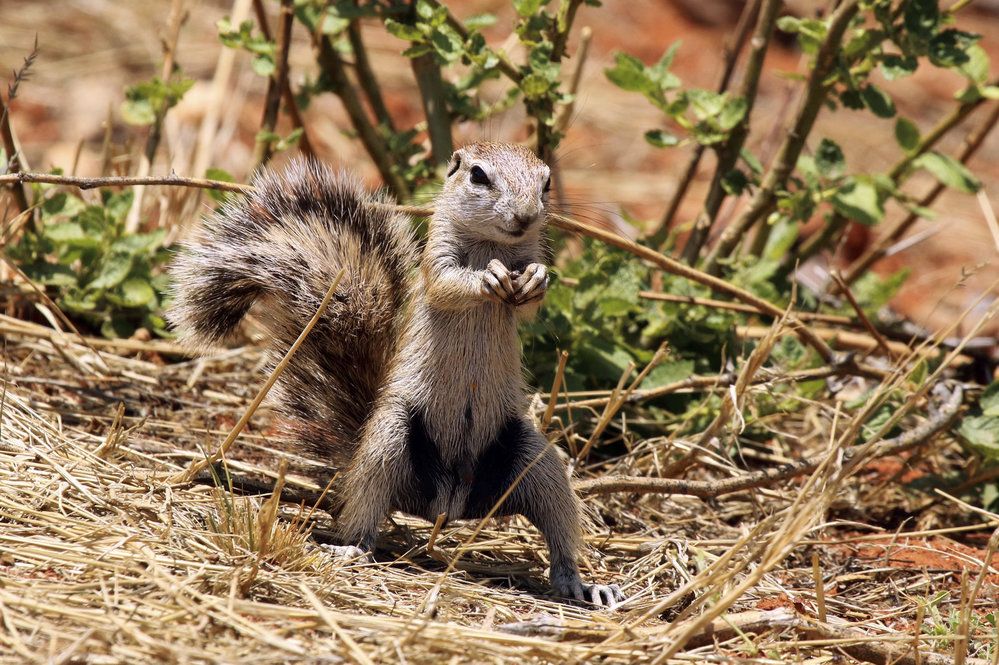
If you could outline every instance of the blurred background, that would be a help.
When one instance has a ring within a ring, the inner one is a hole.
[[[642,137],[646,130],[663,126],[662,113],[640,97],[613,86],[603,74],[617,51],[626,51],[651,64],[674,42],[681,42],[672,69],[688,85],[713,89],[721,73],[724,46],[737,25],[743,3],[730,0],[606,0],[601,8],[581,6],[569,43],[568,54],[575,54],[581,29],[592,28],[592,45],[584,65],[571,123],[557,154],[566,199],[579,215],[635,237],[639,226],[659,221],[693,147],[654,148]],[[38,42],[38,56],[11,107],[11,123],[31,171],[58,168],[81,175],[99,175],[111,155],[110,173],[134,174],[140,169],[135,158],[148,130],[127,125],[121,111],[126,87],[161,74],[171,19],[171,3],[100,0],[4,0],[0,5],[0,71],[9,79]],[[165,117],[161,150],[149,172],[202,176],[207,166],[225,169],[239,181],[248,179],[268,82],[253,71],[249,54],[222,47],[216,23],[228,16],[254,17],[250,0],[184,0],[187,15],[172,58],[195,85]],[[912,274],[892,303],[899,312],[931,330],[947,324],[978,299],[982,313],[995,298],[999,229],[988,223],[999,192],[999,133],[992,133],[968,165],[984,184],[979,196],[947,190],[934,207],[940,213],[934,221],[921,220],[894,254],[877,264],[879,274],[910,266]],[[748,147],[767,165],[778,144],[802,86],[792,74],[806,71],[807,60],[786,34],[770,49],[753,115],[754,128]],[[869,112],[844,110],[820,116],[814,137],[829,137],[842,146],[850,171],[881,170],[899,158],[891,119],[879,119]],[[389,110],[399,125],[420,127],[424,115],[410,63],[401,53],[408,45],[372,21],[361,28]],[[309,140],[320,158],[361,173],[374,187],[380,184],[378,173],[352,130],[338,97],[323,93],[301,111]],[[926,131],[954,106],[953,96],[964,85],[957,73],[923,66],[911,78],[878,82],[893,96],[899,113]],[[486,12],[497,15],[497,22],[483,30],[492,47],[505,49],[515,63],[524,58],[516,39],[507,39],[517,18],[511,3],[501,0],[472,0],[447,4],[460,19]],[[515,105],[481,125],[468,122],[456,127],[456,144],[483,138],[518,141],[529,139],[523,105]],[[995,63],[999,57],[999,1],[979,0],[961,11],[956,26],[984,35],[980,43]],[[296,24],[290,54],[291,85],[296,87],[317,72],[309,36]],[[676,219],[680,224],[693,220],[702,202],[714,159],[706,156]],[[871,243],[878,230],[855,225],[833,262],[856,257]],[[940,151],[951,154],[984,114],[981,110],[941,142]],[[798,0],[785,3],[789,13],[808,17],[827,4]],[[933,180],[923,172],[908,181],[905,189],[918,195],[932,187]],[[487,82],[482,94],[501,98],[510,84],[503,79]],[[720,219],[731,219],[744,199],[728,198]],[[263,2],[272,27],[277,25],[277,3]],[[181,209],[163,200],[160,215],[181,215]],[[293,125],[282,115],[276,133],[286,136]],[[298,152],[293,148],[274,156],[277,164]],[[889,220],[903,212],[889,208]]]

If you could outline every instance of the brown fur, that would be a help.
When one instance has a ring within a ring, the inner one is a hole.
[[[549,169],[525,147],[481,142],[455,152],[411,288],[397,265],[417,261],[406,235],[396,230],[400,221],[363,204],[364,196],[341,180],[320,183],[338,192],[332,195],[313,183],[318,167],[300,168],[281,178],[269,176],[247,204],[229,207],[211,220],[175,270],[179,285],[177,309],[172,317],[195,342],[221,341],[223,325],[237,321],[251,299],[266,295],[265,320],[280,353],[301,328],[339,267],[348,266],[349,282],[338,290],[338,307],[291,364],[278,396],[288,414],[303,421],[298,434],[330,460],[349,450],[350,465],[336,491],[342,507],[337,526],[344,541],[370,551],[383,517],[394,508],[432,520],[442,512],[450,519],[482,518],[520,475],[524,476],[495,514],[524,514],[542,531],[551,552],[551,582],[558,594],[610,605],[621,597],[617,587],[582,583],[576,560],[580,544],[578,503],[569,486],[566,466],[526,415],[528,390],[522,371],[517,322],[534,315],[547,287],[543,233]],[[363,226],[384,229],[372,252],[362,252]],[[320,196],[320,201],[289,206],[283,188],[295,192],[294,197]],[[357,404],[344,402],[348,386],[357,386]],[[228,310],[213,303],[213,297],[229,302]],[[410,293],[408,307],[401,306],[403,293]],[[345,213],[356,216],[347,223],[339,218]]]

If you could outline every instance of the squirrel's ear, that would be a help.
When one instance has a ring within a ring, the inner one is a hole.
[[[452,157],[452,162],[447,173],[447,177],[454,175],[460,167],[461,163],[461,154],[456,151]]]

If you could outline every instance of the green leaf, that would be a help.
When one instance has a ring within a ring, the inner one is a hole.
[[[898,143],[906,152],[912,152],[919,145],[920,139],[920,132],[917,126],[909,120],[900,116],[896,121],[895,130],[895,136]]]
[[[758,174],[756,175],[762,174],[763,170],[762,164],[756,156],[751,153],[748,149],[742,148],[740,151],[740,156],[753,173]]]
[[[746,113],[748,106],[746,99],[742,97],[735,97],[726,101],[722,109],[718,115],[718,123],[722,130],[730,130],[742,121]]]
[[[799,224],[783,215],[777,215],[777,219],[772,222],[772,229],[767,239],[761,258],[765,260],[778,261],[782,260],[793,246],[799,235]]]
[[[869,84],[860,90],[860,95],[864,105],[868,107],[877,117],[888,118],[893,117],[896,113],[894,102],[889,95],[872,84]]]
[[[538,12],[546,0],[513,0],[514,7],[519,16],[524,17],[528,17],[532,16]]]
[[[417,26],[403,23],[390,18],[387,18],[384,23],[386,29],[389,33],[398,38],[403,40],[416,42],[424,40],[425,35]]]
[[[959,67],[961,73],[971,81],[979,86],[985,85],[988,79],[990,64],[990,60],[986,51],[980,45],[976,44],[968,48],[966,52],[969,59]]]
[[[976,44],[981,36],[950,28],[939,33],[930,40],[928,57],[932,63],[940,67],[956,67],[969,62],[971,58],[967,51]]]
[[[263,55],[255,56],[251,61],[251,67],[256,74],[263,77],[270,77],[276,70],[276,66],[272,57]]]
[[[489,26],[495,24],[497,20],[496,15],[485,13],[483,14],[475,15],[465,19],[464,23],[467,29],[471,31],[477,31]]]
[[[662,148],[675,146],[679,143],[679,139],[674,135],[663,130],[651,130],[644,133],[646,141],[655,147]]]
[[[895,80],[913,74],[916,70],[918,66],[918,60],[910,56],[887,55],[882,58],[881,67],[882,73],[887,80]]]
[[[615,67],[605,69],[605,75],[610,81],[622,89],[630,91],[644,92],[651,90],[654,86],[652,81],[646,72],[644,62],[626,53],[616,53],[615,58]]]
[[[24,273],[34,281],[43,285],[61,287],[77,285],[78,279],[77,274],[67,266],[57,264],[43,263],[36,263],[34,264],[23,264],[20,266]]]
[[[724,191],[730,195],[735,196],[741,195],[750,184],[748,179],[742,171],[738,169],[732,169],[723,176],[720,183]]]
[[[109,339],[120,338],[127,338],[134,334],[136,326],[123,317],[118,317],[113,317],[104,321],[101,326],[101,332],[103,336]]]
[[[988,386],[979,399],[979,405],[984,416],[995,416],[999,417],[999,379]]]
[[[148,99],[136,99],[134,100],[127,100],[122,103],[121,108],[122,119],[129,124],[140,126],[145,126],[150,125],[155,121],[156,113],[151,103]]]
[[[815,164],[816,168],[821,175],[827,178],[834,178],[839,177],[843,173],[845,166],[845,159],[841,148],[833,141],[823,137],[815,154]]]
[[[689,378],[694,372],[694,362],[690,360],[676,360],[661,363],[650,371],[641,385],[641,389],[652,389],[656,388]]]
[[[130,307],[140,307],[148,305],[155,302],[156,295],[154,290],[148,280],[137,277],[133,277],[125,280],[121,285],[120,289],[124,304]]]
[[[835,210],[846,218],[868,225],[875,225],[884,218],[884,206],[877,189],[872,182],[866,179],[855,179],[851,178],[839,188],[830,200]]]
[[[919,156],[913,163],[918,168],[923,168],[928,171],[943,184],[967,193],[976,193],[982,184],[963,164],[951,157],[935,152],[929,152]]]
[[[90,282],[87,287],[91,289],[107,289],[118,285],[126,278],[131,270],[133,261],[132,256],[125,254],[113,254],[105,262],[97,278]]]
[[[801,19],[793,16],[782,16],[776,21],[777,28],[783,32],[790,34],[795,34],[799,31],[801,24]]]
[[[113,252],[120,252],[128,254],[147,254],[161,246],[166,235],[166,229],[158,229],[148,233],[135,233],[123,236],[114,242],[111,247]]]
[[[906,29],[916,35],[927,37],[935,31],[940,22],[940,12],[937,0],[909,0],[905,5],[903,22]]]
[[[63,223],[53,224],[48,225],[44,228],[43,235],[54,243],[58,244],[65,243],[69,243],[88,238],[80,224],[73,222],[67,222]]]
[[[999,417],[993,416],[974,416],[965,417],[957,430],[958,435],[962,443],[967,447],[992,463],[999,462]]]

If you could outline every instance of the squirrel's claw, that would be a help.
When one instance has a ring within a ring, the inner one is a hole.
[[[556,595],[566,598],[592,604],[596,606],[614,609],[619,602],[623,602],[625,598],[619,586],[615,584],[610,585],[594,584],[586,584],[577,578],[561,584],[557,583],[553,584]]]
[[[480,289],[480,294],[487,299],[498,304],[505,303],[505,298],[502,287],[498,279],[491,272],[483,271],[482,282]]]
[[[515,295],[515,300],[518,305],[528,304],[541,299],[545,296],[549,283],[549,278],[547,268],[544,264],[532,263],[527,266],[518,282],[519,282],[517,293]]]
[[[501,303],[516,304],[515,297],[517,289],[515,282],[516,277],[499,259],[492,259],[482,273],[482,284],[481,291],[483,296],[494,302]]]

